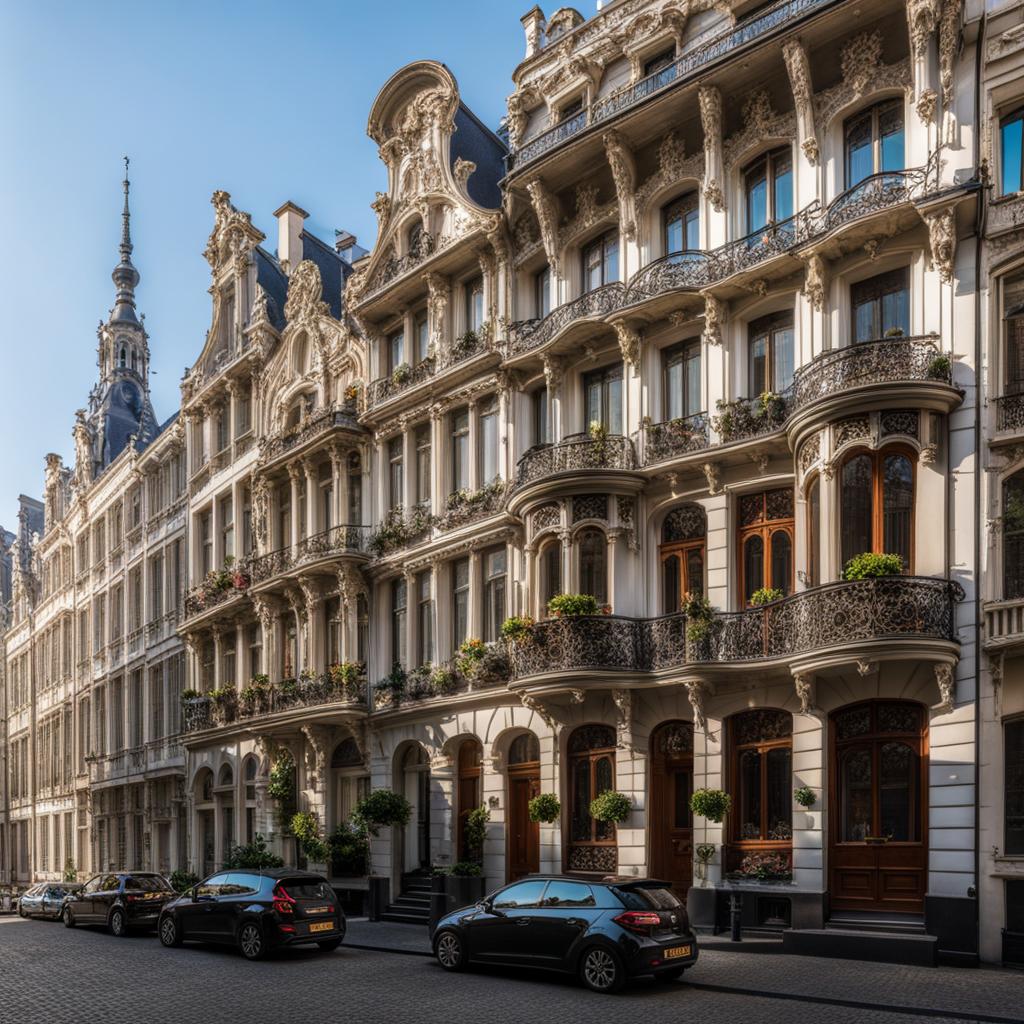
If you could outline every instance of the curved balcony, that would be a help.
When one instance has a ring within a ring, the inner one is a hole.
[[[587,292],[577,298],[554,309],[544,318],[518,322],[511,325],[508,335],[507,356],[512,358],[539,348],[560,335],[573,324],[595,320],[599,321],[622,306],[626,287],[620,282],[612,282]]]
[[[558,443],[534,447],[523,454],[518,464],[513,493],[519,492],[530,485],[553,477],[611,471],[633,471],[636,466],[635,450],[631,439],[622,435],[592,436],[588,434],[575,434]]]
[[[252,563],[250,559],[242,559],[228,568],[208,572],[202,581],[187,591],[184,602],[184,620],[201,616],[213,610],[226,605],[245,595],[253,580],[252,573]]]
[[[366,301],[392,283],[419,267],[431,257],[448,247],[455,239],[449,236],[437,235],[422,232],[419,237],[419,243],[416,250],[399,257],[392,257],[382,262],[360,298],[360,302]]]
[[[794,658],[827,660],[830,655],[836,663],[852,661],[861,653],[883,650],[895,643],[950,646],[958,644],[954,618],[954,603],[964,597],[957,583],[938,578],[901,576],[828,584],[801,592],[766,606],[714,615],[706,638],[688,641],[686,615],[678,614],[645,619],[610,616],[579,617],[547,620],[532,625],[527,639],[510,646],[513,677],[518,680],[578,673],[658,674],[689,667],[726,668],[756,662],[774,662],[790,668]]]
[[[325,708],[364,713],[367,709],[365,677],[353,683],[339,683],[329,673],[312,679],[285,680],[278,683],[247,687],[239,692],[232,690],[222,692],[216,697],[204,695],[183,700],[183,732],[196,733],[211,729],[221,729],[232,725],[265,720],[298,709]]]
[[[338,405],[329,406],[310,416],[295,428],[281,433],[271,438],[261,438],[259,442],[259,459],[266,466],[284,456],[293,454],[335,428],[363,433],[356,419],[357,411],[355,402],[351,401]]]
[[[1024,394],[1011,394],[996,397],[997,423],[997,431],[1018,433],[1024,429]]]
[[[688,417],[682,417],[658,423],[645,423],[640,432],[641,463],[646,466],[673,459],[707,448],[709,443],[707,414],[702,412]]]
[[[324,531],[302,538],[294,548],[290,545],[251,559],[249,566],[249,576],[253,586],[312,563],[345,555],[367,554],[370,537],[369,527],[358,525],[340,525]]]

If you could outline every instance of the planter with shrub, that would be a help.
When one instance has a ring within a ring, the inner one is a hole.
[[[554,793],[541,793],[528,802],[528,812],[530,821],[550,824],[559,821],[561,812],[561,803]]]
[[[591,817],[598,821],[617,824],[626,821],[632,809],[632,801],[628,796],[613,790],[608,790],[598,796],[590,803],[589,810]]]
[[[588,594],[558,594],[550,599],[548,603],[548,611],[556,618],[568,618],[582,616],[594,616],[600,614],[600,607],[595,597]]]
[[[754,607],[762,607],[782,599],[784,595],[782,590],[778,588],[764,587],[755,591],[751,596],[750,601],[750,605]]]
[[[843,580],[850,581],[901,575],[903,571],[903,561],[901,555],[867,552],[856,555],[847,562],[843,572]]]

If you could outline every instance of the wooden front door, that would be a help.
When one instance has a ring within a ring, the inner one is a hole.
[[[523,766],[509,770],[508,881],[513,881],[527,874],[540,872],[539,849],[539,823],[531,821],[529,815],[529,801],[541,792],[538,766]]]
[[[835,910],[852,910],[879,913],[922,913],[927,879],[927,742],[925,713],[921,705],[898,701],[872,701],[844,708],[832,715],[830,724],[833,754],[829,773],[832,805],[829,854],[831,907]]]
[[[650,813],[649,819],[651,871],[653,877],[671,882],[673,890],[683,899],[692,883],[692,817],[689,806],[693,785],[693,749],[692,726],[686,722],[670,722],[659,727],[652,738]]]

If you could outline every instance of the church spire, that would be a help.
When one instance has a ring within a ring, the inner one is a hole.
[[[130,235],[129,183],[128,174],[129,158],[124,156],[125,176],[123,181],[124,201],[122,216],[122,231],[120,247],[120,261],[112,273],[112,279],[117,289],[115,304],[110,317],[110,323],[121,322],[138,323],[135,310],[135,299],[134,290],[141,278],[131,259],[133,248]]]

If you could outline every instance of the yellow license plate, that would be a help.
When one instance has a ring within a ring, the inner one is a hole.
[[[309,924],[309,933],[326,932],[332,931],[334,927],[333,922],[317,922]]]
[[[676,947],[665,949],[663,953],[664,960],[687,957],[691,956],[692,948],[689,944],[684,946]]]

